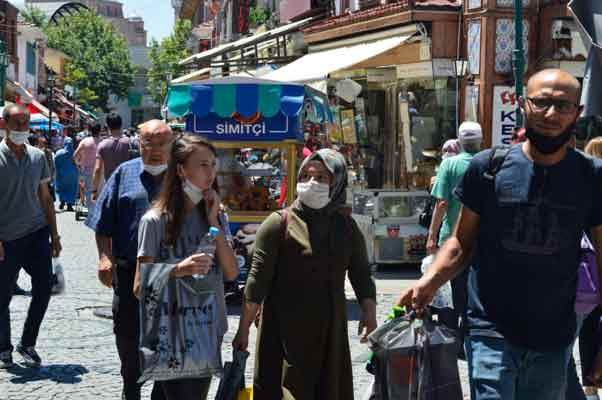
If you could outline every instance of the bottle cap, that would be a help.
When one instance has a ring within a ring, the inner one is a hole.
[[[209,235],[214,238],[218,236],[219,234],[219,228],[215,227],[210,227],[209,231]]]

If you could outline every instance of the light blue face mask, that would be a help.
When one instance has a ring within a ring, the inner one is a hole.
[[[144,170],[150,174],[150,175],[155,176],[161,175],[163,173],[167,170],[168,166],[167,164],[153,165],[144,164]]]

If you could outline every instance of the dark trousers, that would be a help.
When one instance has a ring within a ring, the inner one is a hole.
[[[113,315],[114,331],[116,338],[116,344],[121,363],[121,373],[123,381],[122,400],[139,400],[142,383],[137,383],[141,375],[139,356],[139,303],[133,292],[135,273],[136,268],[135,263],[119,263],[113,273],[113,288],[114,292],[113,303]],[[155,383],[151,396],[152,400],[164,400],[163,392],[159,386]]]
[[[595,386],[590,380],[586,378],[592,371],[596,355],[599,349],[600,342],[599,337],[599,327],[600,319],[602,316],[602,310],[600,306],[597,306],[585,319],[579,335],[579,347],[582,375],[583,379],[582,381],[584,386]]]
[[[9,307],[12,298],[18,272],[22,268],[30,275],[32,286],[32,297],[25,322],[20,344],[26,347],[35,346],[41,325],[48,306],[51,295],[52,279],[52,254],[49,228],[45,227],[20,239],[3,242],[5,257],[4,261],[0,261],[0,352],[12,349]]]
[[[211,378],[191,379],[184,379],[158,382],[161,386],[166,400],[206,400],[210,386]]]
[[[579,331],[579,348],[581,363],[582,378],[583,386],[596,386],[586,377],[592,372],[592,368],[598,351],[600,342],[598,337],[599,329],[599,323],[602,311],[599,305],[584,319]],[[574,358],[571,356],[568,367],[568,378],[567,383],[566,400],[585,400],[586,397],[578,376]],[[581,320],[578,315],[578,328]]]

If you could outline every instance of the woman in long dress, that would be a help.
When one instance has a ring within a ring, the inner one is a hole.
[[[322,149],[305,158],[299,173],[297,189],[298,198],[290,208],[273,214],[264,221],[257,234],[251,268],[245,290],[245,300],[237,334],[233,346],[241,351],[248,347],[249,329],[260,307],[262,308],[258,337],[254,384],[254,400],[282,399],[282,387],[286,388],[296,400],[353,400],[352,371],[348,338],[347,303],[345,293],[345,277],[348,276],[362,310],[359,328],[364,340],[376,327],[375,286],[371,276],[363,235],[352,218],[343,211],[346,201],[347,173],[345,160],[341,154],[329,149]]]
[[[59,198],[61,211],[67,204],[67,211],[73,211],[73,207],[78,193],[78,170],[73,157],[74,155],[74,147],[72,138],[67,137],[64,141],[63,149],[59,150],[55,155],[56,179],[56,191]]]

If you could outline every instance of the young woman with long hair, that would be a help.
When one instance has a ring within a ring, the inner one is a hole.
[[[161,193],[152,207],[143,217],[140,224],[139,236],[138,266],[134,291],[138,295],[140,288],[140,265],[164,261],[174,257],[179,261],[171,271],[170,278],[175,279],[197,275],[205,275],[207,280],[212,279],[216,288],[219,328],[218,336],[220,345],[227,328],[227,323],[223,284],[223,280],[234,280],[239,273],[234,253],[227,239],[229,232],[225,216],[220,212],[220,198],[215,189],[216,167],[216,150],[211,144],[198,136],[185,135],[174,142],[171,157]],[[212,377],[196,379],[180,379],[160,382],[167,400],[206,399]],[[216,267],[212,269],[214,262],[213,256],[208,254],[198,254],[197,248],[211,226],[220,228],[220,233],[216,240]]]

